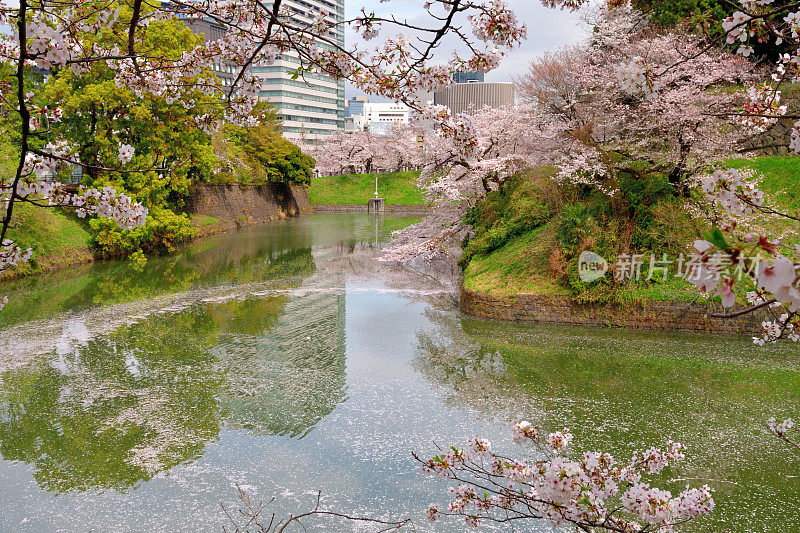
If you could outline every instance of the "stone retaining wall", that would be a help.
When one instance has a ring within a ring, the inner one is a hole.
[[[740,148],[741,151],[747,154],[758,156],[786,156],[792,153],[788,147],[795,119],[782,119],[777,122],[771,127],[764,132],[753,136],[744,142]]]
[[[760,335],[761,323],[765,317],[765,312],[754,313],[733,319],[713,319],[709,314],[723,311],[708,303],[649,302],[641,304],[631,304],[625,307],[578,304],[568,297],[531,295],[497,296],[478,293],[462,288],[460,302],[461,309],[466,313],[476,317],[499,320],[587,326],[621,327],[639,329],[672,330],[751,335]]]
[[[295,216],[312,211],[305,187],[280,183],[271,183],[265,186],[249,187],[214,185],[197,185],[192,187],[186,203],[186,211],[191,214],[197,214],[213,217],[228,225],[240,225],[264,222],[275,219]]]
[[[364,204],[312,204],[313,211],[319,213],[368,213],[368,207],[366,203]],[[386,204],[384,213],[399,213],[425,215],[431,213],[431,207],[427,205],[411,204]]]

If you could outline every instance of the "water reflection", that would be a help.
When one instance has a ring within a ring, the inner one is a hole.
[[[169,321],[147,320],[99,338],[87,338],[87,329],[76,319],[68,321],[52,357],[3,373],[0,383],[0,452],[4,459],[22,461],[35,465],[34,476],[42,489],[61,493],[75,490],[112,489],[123,490],[202,453],[206,443],[217,436],[221,425],[220,407],[215,398],[224,383],[224,376],[213,366],[208,347],[213,344],[217,329],[209,319],[188,313],[172,317]]]
[[[278,497],[272,509],[280,515],[307,508],[316,490],[323,490],[331,507],[358,514],[388,517],[416,516],[417,530],[463,531],[462,523],[427,524],[420,514],[428,503],[445,501],[447,481],[421,477],[410,452],[433,453],[435,443],[457,443],[478,434],[488,437],[497,449],[517,453],[508,431],[508,419],[524,416],[552,429],[570,427],[581,447],[607,450],[622,456],[670,437],[688,444],[689,463],[666,474],[664,482],[676,490],[688,483],[708,483],[717,489],[719,509],[700,531],[780,531],[799,520],[797,460],[761,430],[767,416],[800,413],[800,355],[794,346],[781,345],[755,350],[747,339],[500,324],[466,318],[458,313],[451,293],[434,279],[376,263],[377,245],[387,240],[391,231],[410,220],[340,215],[281,222],[198,242],[173,257],[153,259],[140,271],[123,262],[99,264],[9,285],[13,302],[0,319],[0,530],[23,531],[192,531],[221,529],[220,501],[235,505],[235,484],[245,484],[258,499]],[[549,531],[547,527],[531,524],[530,531]],[[326,531],[348,531],[326,523]]]
[[[274,325],[262,331],[226,335],[212,352],[226,375],[228,385],[222,396],[222,403],[228,413],[227,424],[233,428],[244,428],[263,434],[298,436],[306,433],[345,399],[345,347],[344,342],[345,298],[343,294],[318,292],[288,299]]]
[[[713,518],[711,530],[749,531],[756,524],[768,531],[780,531],[790,517],[796,519],[796,500],[799,487],[796,456],[763,431],[768,416],[792,415],[800,410],[800,352],[784,344],[757,351],[746,337],[737,339],[680,334],[663,335],[622,331],[491,323],[430,310],[427,315],[438,327],[434,332],[421,334],[415,368],[449,392],[448,401],[453,407],[466,404],[492,418],[528,419],[554,431],[567,426],[575,436],[579,451],[602,449],[623,457],[634,451],[671,439],[684,443],[689,449],[687,465],[667,473],[663,482],[675,492],[682,490],[687,483],[711,485],[717,492],[718,509]]]
[[[293,437],[303,436],[346,399],[345,352],[345,287],[348,274],[376,270],[373,225],[350,219],[321,219],[313,231],[302,224],[274,224],[269,231],[250,230],[197,243],[178,256],[153,259],[139,272],[126,263],[97,264],[68,276],[52,275],[46,281],[24,280],[12,286],[13,298],[26,298],[28,306],[17,302],[3,318],[0,346],[7,347],[0,365],[0,451],[4,459],[33,464],[35,478],[43,490],[64,493],[77,490],[125,490],[202,455],[207,444],[218,438],[222,427]],[[58,301],[43,304],[57,294]],[[381,228],[384,239],[390,230]]]

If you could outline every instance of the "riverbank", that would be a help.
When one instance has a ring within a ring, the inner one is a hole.
[[[251,187],[204,185],[195,185],[187,198],[187,213],[193,233],[191,241],[215,235],[246,226],[266,223],[274,220],[298,216],[312,212],[305,187],[280,183],[274,183],[264,187]],[[20,203],[15,210],[15,221],[9,231],[9,237],[23,249],[32,248],[33,252],[30,260],[0,275],[0,282],[56,271],[104,259],[122,259],[118,257],[98,257],[94,251],[92,236],[87,227],[87,221],[78,219],[73,215],[57,209],[43,209]]]
[[[365,202],[364,204],[312,204],[313,211],[317,213],[345,213],[349,214],[368,213],[369,211],[368,206]],[[423,216],[431,213],[432,206],[423,204],[386,204],[384,213],[410,214]]]
[[[765,319],[765,312],[754,313],[731,319],[712,318],[711,313],[731,312],[736,310],[725,310],[718,304],[696,301],[690,302],[650,300],[619,305],[581,304],[568,296],[529,294],[504,295],[479,293],[462,287],[460,302],[461,311],[471,316],[501,321],[524,322],[576,326],[602,327],[670,331],[680,331],[761,336],[761,322]]]
[[[18,265],[13,272],[6,272],[0,275],[0,281],[52,271],[92,261],[93,257],[90,244],[90,235],[83,222],[56,209],[43,209],[24,204],[15,205],[14,220],[8,231],[8,238],[12,240],[22,249],[31,248],[33,252],[30,261]]]
[[[621,182],[619,194],[613,198],[560,184],[552,178],[556,169],[538,168],[512,177],[501,191],[492,192],[464,217],[473,229],[459,264],[464,271],[461,308],[468,314],[491,319],[586,326],[605,326],[644,329],[699,331],[730,334],[760,335],[766,311],[730,320],[714,319],[710,315],[724,313],[719,296],[707,299],[687,279],[692,242],[712,230],[707,218],[695,215],[682,197],[677,197],[665,177],[657,174]],[[800,207],[800,193],[795,176],[800,164],[800,157],[761,157],[750,160],[728,161],[731,166],[751,168],[761,176],[753,181],[775,204],[793,213]],[[749,284],[737,285],[737,310],[746,309]],[[784,245],[798,244],[788,225],[769,229],[787,234]],[[596,253],[591,266],[582,262],[586,251]],[[585,276],[584,267],[604,268],[594,276]]]

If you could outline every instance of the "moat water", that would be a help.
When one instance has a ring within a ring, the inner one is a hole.
[[[713,517],[685,529],[693,531],[769,532],[794,531],[800,523],[800,457],[763,431],[768,416],[800,416],[800,350],[787,344],[757,348],[746,338],[492,323],[463,316],[450,289],[429,278],[374,261],[393,232],[414,220],[370,215],[318,215],[246,229],[199,241],[174,255],[150,260],[140,269],[128,262],[98,263],[3,285],[11,303],[0,314],[0,532],[221,531],[228,523],[220,504],[235,512],[238,507],[237,484],[255,501],[276,499],[266,509],[279,517],[311,509],[319,490],[326,508],[355,515],[413,519],[417,531],[463,531],[461,521],[425,522],[424,509],[431,503],[447,504],[447,481],[423,476],[411,454],[432,455],[436,448],[480,435],[508,454],[524,453],[511,442],[509,422],[522,417],[552,430],[568,427],[576,437],[576,451],[598,449],[626,458],[634,449],[676,440],[688,445],[687,462],[665,473],[659,484],[675,490],[706,483],[715,488],[718,505]],[[353,531],[352,523],[306,521],[309,531]],[[544,524],[518,524],[515,531],[550,531]]]

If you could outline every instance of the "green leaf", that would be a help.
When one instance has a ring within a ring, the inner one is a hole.
[[[722,232],[716,227],[714,227],[711,232],[706,233],[704,236],[707,240],[719,249],[726,250],[730,247],[725,238]]]

